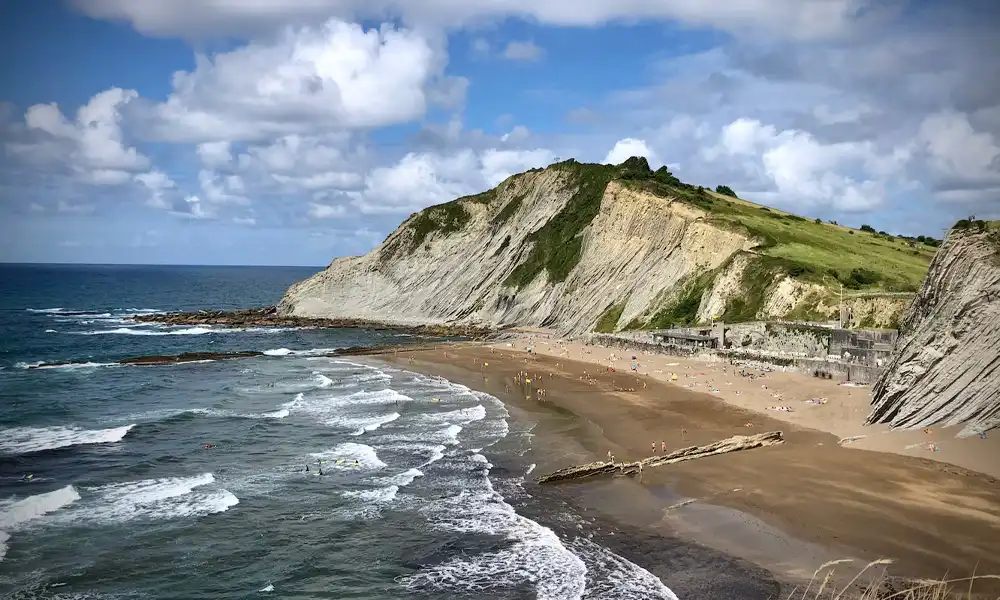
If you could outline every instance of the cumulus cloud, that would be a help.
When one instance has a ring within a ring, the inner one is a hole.
[[[757,196],[786,207],[800,209],[819,206],[827,206],[846,212],[873,210],[885,202],[888,185],[899,182],[905,172],[905,167],[911,156],[907,148],[893,148],[881,153],[871,142],[823,144],[807,132],[796,130],[781,130],[756,120],[741,118],[723,127],[716,145],[705,148],[701,156],[708,161],[735,161],[743,170],[747,178],[765,184],[766,189],[749,197]]]
[[[448,154],[430,153],[409,153],[393,166],[375,168],[366,176],[364,189],[349,194],[353,205],[364,214],[408,213],[463,196],[481,192],[498,184],[511,175],[533,168],[546,166],[554,161],[554,153],[545,149],[521,150],[507,150],[490,149],[479,153],[467,149]]]
[[[198,153],[212,161],[224,159],[224,142],[261,140],[283,135],[338,129],[367,129],[410,121],[423,115],[432,101],[451,105],[462,98],[467,82],[449,79],[441,75],[447,58],[427,38],[412,30],[387,26],[367,30],[359,25],[331,19],[319,26],[285,30],[274,42],[252,42],[229,52],[197,56],[195,70],[173,74],[173,91],[165,103],[145,106],[143,118],[148,121],[146,134],[155,139],[182,142],[207,142]]]
[[[396,16],[413,25],[451,27],[506,17],[519,17],[547,25],[566,26],[592,26],[620,20],[665,19],[740,32],[748,30],[795,38],[811,38],[844,35],[851,29],[893,14],[899,2],[876,3],[863,0],[742,0],[738,2],[705,2],[701,0],[593,0],[586,2],[571,0],[495,0],[488,2],[469,2],[465,0],[427,0],[419,3],[406,0],[312,0],[305,2],[288,2],[284,0],[257,0],[253,2],[203,2],[199,0],[178,0],[165,4],[153,4],[128,0],[72,0],[77,7],[90,17],[129,21],[135,29],[146,34],[181,37],[254,33],[269,30],[277,24],[301,24],[332,17],[344,19],[379,19]]]
[[[203,165],[207,167],[214,168],[223,167],[229,165],[233,158],[230,149],[230,141],[215,141],[213,142],[206,142],[198,145],[196,151]]]
[[[996,138],[988,132],[978,132],[973,129],[967,116],[953,111],[946,111],[929,115],[921,124],[918,135],[918,141],[927,152],[929,165],[942,177],[942,188],[961,188],[969,186],[992,185],[1000,185],[1000,147]]]
[[[149,195],[147,204],[155,208],[166,209],[171,207],[172,203],[168,200],[167,195],[176,188],[175,182],[169,178],[166,174],[161,171],[155,169],[148,172],[135,175],[134,180],[148,191]]]
[[[8,151],[40,166],[47,165],[64,167],[82,181],[96,185],[119,185],[131,180],[134,172],[149,168],[150,161],[134,147],[125,144],[121,124],[122,118],[121,109],[138,96],[135,91],[112,88],[96,95],[85,105],[79,108],[73,120],[66,119],[56,103],[31,105],[25,113],[25,123],[29,132],[38,133],[33,139],[7,144]]]
[[[633,156],[638,156],[645,157],[650,165],[654,169],[663,164],[657,154],[650,149],[645,140],[630,138],[627,138],[617,141],[612,149],[611,149],[602,162],[606,164],[618,165]]]

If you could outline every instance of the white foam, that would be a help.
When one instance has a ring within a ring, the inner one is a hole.
[[[329,425],[350,426],[355,425],[360,427],[350,434],[356,436],[376,430],[384,424],[394,421],[400,417],[400,413],[394,412],[387,415],[383,415],[365,418],[364,417],[346,418],[340,420],[332,419],[325,422]]]
[[[64,427],[60,426],[45,428],[22,427],[0,430],[0,451],[18,453],[34,452],[76,445],[113,443],[121,441],[136,424],[131,424],[125,426],[113,428],[96,430],[90,430],[74,427]]]
[[[323,388],[329,387],[333,385],[334,381],[328,377],[322,374],[317,372],[313,372],[314,378],[315,383],[316,381],[316,387]]]
[[[331,426],[342,426],[346,428],[356,430],[379,421],[382,417],[373,418],[367,415],[363,418],[345,413],[351,407],[372,407],[388,405],[395,405],[412,399],[391,389],[369,392],[358,392],[347,395],[337,395],[313,397],[296,397],[296,404],[292,407],[295,412],[310,415],[318,421]]]
[[[45,364],[44,361],[28,362],[21,361],[14,364],[15,368],[22,369],[36,368],[41,366]]]
[[[0,508],[0,562],[4,557],[8,548],[7,542],[10,538],[9,531],[17,529],[21,525],[67,506],[81,498],[74,487],[70,485],[50,492],[30,496],[21,500],[4,503]]]
[[[107,485],[94,488],[83,488],[85,501],[70,511],[57,515],[62,521],[75,523],[82,522],[114,523],[136,520],[154,520],[202,516],[225,511],[239,503],[239,499],[226,489],[196,489],[216,482],[212,473],[203,473],[196,476],[153,479]]]
[[[277,357],[288,356],[316,356],[335,352],[338,348],[319,348],[304,350],[293,350],[286,348],[279,348],[277,349],[270,349],[263,352],[264,355]]]
[[[198,335],[211,334],[242,333],[278,333],[300,328],[257,327],[241,328],[228,328],[201,326],[178,329],[164,329],[165,325],[155,324],[143,324],[138,326],[155,327],[154,329],[141,329],[134,327],[119,327],[114,329],[73,332],[65,332],[76,335],[120,335],[153,336]]]
[[[0,507],[0,530],[10,530],[22,524],[58,510],[80,499],[80,495],[71,484],[62,488],[49,492],[35,495],[19,500],[7,503]]]
[[[392,485],[400,487],[405,487],[412,483],[416,478],[425,476],[424,474],[420,469],[413,468],[393,476],[378,480],[388,485]]]
[[[36,313],[55,314],[68,311],[67,309],[60,307],[50,308],[41,309],[27,308],[26,311]]]
[[[536,463],[531,463],[528,467],[525,473],[525,477],[526,477],[532,473],[536,467]]]
[[[373,503],[380,504],[391,502],[396,496],[400,486],[392,485],[386,487],[369,490],[351,491],[347,491],[343,492],[343,496],[348,497],[355,498]]]
[[[264,587],[257,591],[260,592],[266,593],[274,591],[274,587],[273,584],[268,584]]]
[[[481,404],[474,407],[465,408],[439,413],[427,413],[420,416],[420,420],[427,420],[452,424],[468,424],[476,421],[483,420],[486,416],[486,410]]]
[[[43,361],[31,363],[19,362],[15,366],[22,369],[53,370],[70,370],[68,371],[93,369],[101,367],[122,366],[120,363],[107,363],[91,362],[79,363],[57,364],[47,364]]]
[[[217,330],[204,327],[193,327],[166,331],[160,330],[153,330],[121,327],[109,330],[101,330],[78,332],[66,332],[77,335],[124,335],[147,336],[199,335],[220,332],[224,330]]]
[[[507,588],[534,583],[536,598],[544,600],[582,599],[586,586],[586,566],[578,556],[567,548],[552,530],[520,515],[493,488],[487,476],[455,496],[428,509],[436,513],[431,520],[436,526],[463,533],[483,533],[502,536],[508,540],[509,546],[497,551],[469,557],[457,557],[403,579],[404,586],[415,591],[427,589],[453,590],[457,588],[483,595],[484,591],[498,587]],[[470,459],[477,464],[491,466],[482,455],[474,454]]]
[[[588,568],[586,598],[597,600],[678,600],[677,596],[657,577],[642,567],[583,537],[574,540],[569,545],[575,553],[582,557]]]
[[[380,460],[374,448],[364,444],[348,442],[341,444],[330,450],[309,454],[313,458],[323,461],[324,466],[331,465],[338,468],[361,468],[367,470],[376,470],[388,466]],[[359,465],[354,465],[356,460]]]

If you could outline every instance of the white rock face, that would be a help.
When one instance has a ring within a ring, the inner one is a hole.
[[[887,423],[896,428],[913,429],[935,425],[950,426],[966,423],[960,437],[972,435],[1000,426],[1000,249],[995,234],[952,229],[933,260],[926,280],[901,321],[900,333],[892,360],[873,388],[873,410],[868,419],[868,423]]]
[[[521,289],[504,282],[530,256],[535,243],[530,237],[563,212],[580,187],[579,174],[570,168],[555,166],[511,177],[492,192],[412,215],[376,249],[364,256],[335,259],[324,271],[291,287],[278,305],[279,314],[308,317],[365,319],[406,325],[451,323],[496,327],[504,326],[547,327],[567,335],[590,332],[610,308],[620,309],[617,330],[634,321],[648,323],[657,312],[676,304],[687,284],[704,275],[715,278],[690,289],[704,290],[696,315],[698,322],[709,322],[714,315],[723,315],[728,304],[745,296],[746,268],[761,258],[753,252],[760,242],[738,228],[714,223],[711,215],[692,205],[655,195],[612,181],[590,207],[593,218],[579,233],[579,260],[562,282],[544,270]],[[824,310],[835,311],[836,303],[827,307],[819,296],[824,288],[772,275],[760,275],[768,278],[766,296],[757,314],[743,318],[781,318],[812,300]],[[437,226],[428,226],[428,215],[436,215]],[[456,227],[442,228],[442,224],[455,222]]]
[[[316,317],[364,318],[405,324],[461,322],[493,326],[510,325],[551,327],[566,334],[590,331],[602,313],[612,304],[627,303],[619,321],[621,325],[653,309],[652,305],[684,277],[720,266],[736,252],[755,246],[745,235],[722,229],[703,221],[704,213],[687,205],[626,188],[614,182],[607,186],[597,215],[583,232],[581,260],[564,282],[552,283],[545,271],[522,290],[503,285],[504,280],[528,256],[532,243],[525,239],[560,212],[577,189],[566,173],[555,168],[518,175],[501,185],[494,200],[488,204],[467,200],[461,202],[472,218],[458,231],[447,234],[432,232],[420,246],[409,252],[413,216],[406,221],[377,248],[365,256],[335,259],[324,271],[291,287],[277,307],[281,314]],[[494,225],[495,216],[518,197],[523,199],[516,213],[503,224]],[[403,249],[389,260],[382,259],[394,245]]]

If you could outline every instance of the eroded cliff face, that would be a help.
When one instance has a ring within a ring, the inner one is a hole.
[[[947,426],[965,424],[960,436],[972,435],[1000,426],[1000,227],[976,221],[971,227],[951,230],[932,263],[926,280],[900,322],[900,333],[892,360],[873,388],[873,410],[868,419],[868,423],[887,423],[894,427],[911,429],[939,425]]]
[[[567,333],[590,331],[610,304],[624,304],[619,321],[624,323],[644,313],[681,279],[719,266],[736,252],[755,245],[748,237],[703,223],[704,213],[687,205],[628,188],[616,182],[607,183],[596,215],[580,234],[581,246],[578,262],[564,281],[557,281],[545,270],[521,288],[504,282],[529,255],[533,243],[527,238],[563,210],[577,189],[567,173],[554,168],[516,176],[502,184],[488,203],[472,199],[460,201],[469,218],[456,232],[433,232],[414,246],[414,215],[367,256],[336,259],[326,270],[290,288],[278,306],[280,313],[301,316],[370,318],[400,323],[462,321],[490,325],[548,326]]]
[[[761,241],[747,230],[722,222],[700,206],[712,206],[704,191],[686,186],[686,198],[646,191],[651,184],[661,191],[680,184],[667,170],[650,171],[644,159],[633,158],[619,166],[583,165],[571,161],[513,176],[489,192],[429,208],[410,217],[377,248],[365,256],[339,258],[315,276],[291,287],[278,305],[279,314],[309,317],[356,318],[403,324],[461,323],[495,327],[508,326],[549,327],[565,334],[668,326],[672,323],[708,321],[715,315],[733,321],[789,317],[835,317],[836,305],[826,288],[792,279],[780,260],[757,253]]]

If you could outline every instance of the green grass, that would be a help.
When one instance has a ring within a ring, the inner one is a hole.
[[[417,250],[432,232],[438,232],[445,235],[461,230],[470,221],[471,216],[461,203],[461,199],[451,202],[430,207],[418,213],[411,223],[410,228],[413,234],[410,243],[410,251]]]
[[[528,285],[545,270],[551,283],[563,282],[579,262],[582,251],[582,239],[579,234],[591,223],[598,213],[606,186],[620,171],[616,166],[583,164],[570,160],[551,166],[566,171],[576,191],[560,212],[526,238],[533,245],[531,251],[522,263],[518,265],[504,281],[504,285],[521,289]]]
[[[499,226],[504,224],[517,213],[524,201],[526,194],[520,194],[512,199],[497,213],[492,220],[493,226]]]
[[[600,316],[594,329],[597,333],[613,333],[624,309],[627,302],[622,302],[618,304],[609,306],[604,313]]]
[[[662,329],[693,324],[697,321],[697,314],[703,295],[711,286],[716,276],[723,268],[704,272],[695,276],[690,276],[678,286],[673,289],[680,289],[672,300],[660,309],[645,324],[633,319],[626,328],[630,329]]]
[[[833,285],[839,282],[853,289],[874,289],[886,291],[916,291],[924,278],[936,248],[921,244],[911,247],[908,240],[863,232],[832,224],[813,221],[743,201],[735,202],[717,196],[709,218],[714,224],[743,231],[760,239],[763,245],[757,251],[768,256],[785,260],[799,268],[798,278]]]

